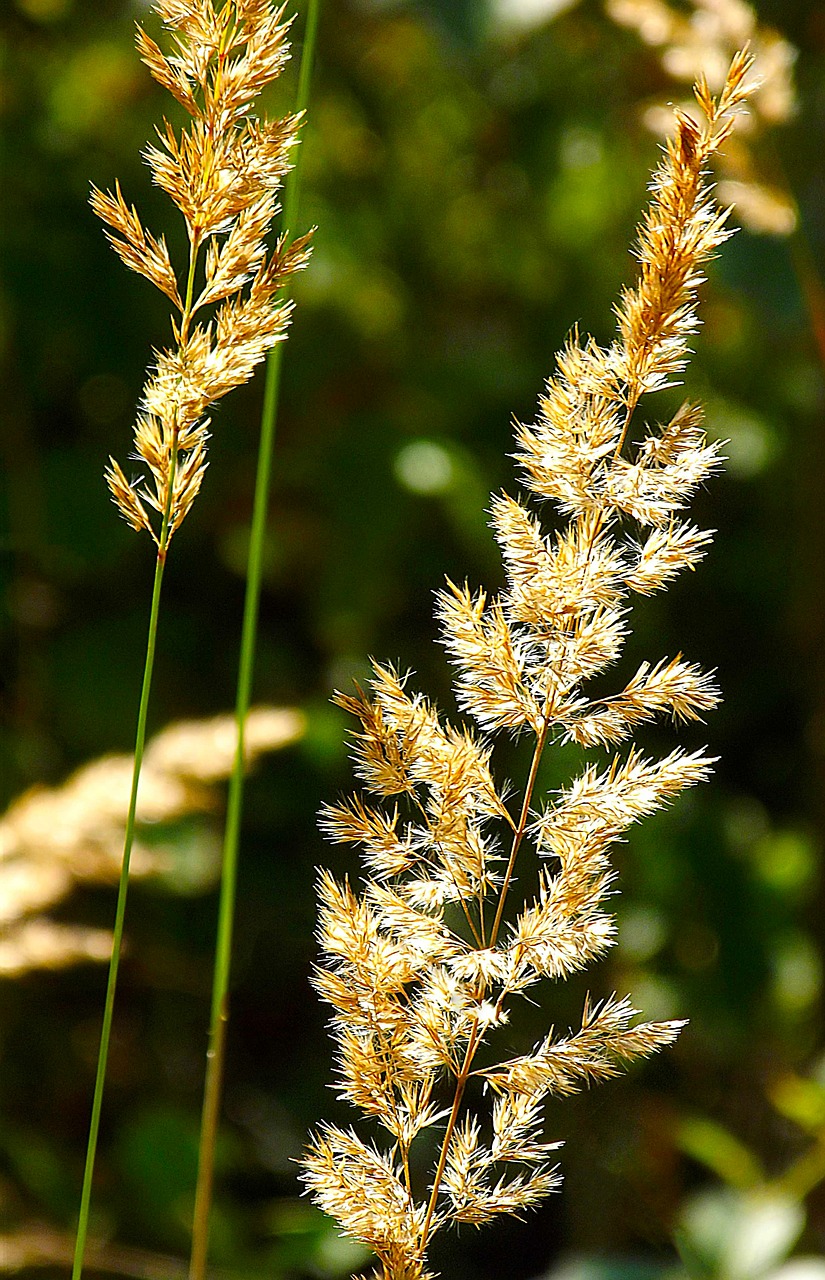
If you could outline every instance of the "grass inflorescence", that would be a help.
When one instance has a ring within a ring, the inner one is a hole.
[[[178,134],[167,120],[158,131],[159,145],[149,145],[144,153],[154,180],[176,204],[185,221],[189,250],[184,286],[175,274],[164,237],[156,238],[142,226],[137,210],[128,206],[117,183],[114,193],[92,190],[92,207],[108,228],[109,239],[127,266],[149,279],[173,303],[173,346],[160,351],[145,385],[135,432],[135,455],[151,477],[148,488],[129,481],[113,458],[106,475],[114,499],[126,522],[149,533],[163,550],[191,507],[204,475],[208,434],[207,409],[235,387],[247,382],[269,349],[285,337],[292,304],[277,297],[288,277],[308,261],[308,236],[288,243],[283,237],[270,255],[266,239],[278,210],[279,194],[301,123],[296,114],[272,122],[254,117],[250,109],[263,88],[280,74],[289,54],[284,8],[277,9],[267,0],[233,0],[216,9],[211,0],[157,0],[154,9],[172,31],[176,51],[168,58],[142,28],[138,28],[137,49],[155,79],[169,91],[191,116],[192,126]],[[159,533],[149,511],[161,518]]]
[[[512,1002],[545,981],[563,980],[605,954],[614,941],[615,925],[605,901],[615,888],[609,849],[631,825],[708,776],[713,762],[703,750],[649,759],[631,742],[637,727],[664,715],[678,722],[700,721],[719,699],[713,677],[679,655],[643,663],[616,694],[594,695],[590,684],[617,661],[626,642],[632,597],[654,593],[702,559],[712,538],[684,513],[694,491],[720,465],[719,449],[704,438],[701,408],[687,403],[661,428],[636,421],[641,397],[673,385],[686,366],[704,265],[730,233],[705,175],[709,161],[729,133],[751,87],[749,56],[737,54],[717,98],[702,79],[694,88],[700,119],[678,109],[637,239],[638,279],[617,304],[618,337],[607,348],[573,334],[541,398],[536,423],[516,428],[517,459],[530,498],[555,505],[560,526],[549,535],[526,502],[503,493],[492,499],[492,523],[505,566],[506,588],[495,598],[449,582],[437,601],[442,640],[456,666],[456,698],[478,728],[454,727],[393,668],[376,663],[370,689],[336,699],[356,719],[354,762],[365,791],[324,809],[322,824],[330,839],[362,846],[366,883],[361,891],[321,873],[318,992],[332,1006],[340,1095],[384,1133],[384,1141],[366,1141],[351,1129],[322,1125],[304,1157],[304,1178],[316,1202],[377,1255],[383,1280],[418,1280],[427,1274],[427,1247],[435,1233],[458,1223],[481,1225],[503,1214],[521,1214],[560,1186],[554,1144],[543,1137],[543,1102],[613,1076],[626,1064],[673,1044],[682,1022],[638,1022],[629,998],[586,1000],[579,1028],[559,1036],[551,1029],[532,1052],[501,1061],[495,1032],[507,1022]],[[556,795],[540,798],[536,786],[542,755],[554,742],[606,750],[631,744],[603,765],[591,764]],[[532,761],[520,795],[496,784],[493,766],[494,736],[503,731],[532,739]],[[538,859],[538,892],[515,903],[516,863],[530,855]],[[489,1105],[478,1104],[472,1081],[485,1085]],[[421,1145],[432,1157],[422,1173]]]

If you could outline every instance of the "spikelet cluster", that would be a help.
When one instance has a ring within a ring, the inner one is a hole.
[[[135,208],[128,205],[117,183],[114,192],[92,191],[91,206],[107,227],[107,237],[126,265],[152,282],[172,302],[173,345],[159,352],[144,388],[135,429],[135,456],[145,473],[131,484],[114,458],[105,474],[115,503],[131,527],[146,530],[163,549],[187,513],[199,489],[205,469],[210,406],[235,387],[248,381],[270,348],[284,338],[292,306],[280,296],[283,285],[308,260],[308,236],[288,242],[283,236],[270,254],[265,241],[279,208],[278,196],[301,123],[295,114],[272,122],[251,114],[261,90],[279,75],[289,55],[284,10],[265,0],[227,0],[217,8],[213,0],[155,0],[153,7],[172,34],[173,51],[168,57],[142,28],[137,28],[137,48],[152,75],[192,117],[188,127],[178,131],[166,120],[144,155],[156,184],[166,192],[183,215],[188,237],[188,266],[180,275],[174,268],[166,241],[145,229]]]
[[[689,9],[678,8],[669,0],[606,0],[607,13],[618,23],[636,30],[645,42],[660,50],[661,65],[672,78],[687,85],[703,74],[714,91],[722,87],[732,52],[747,44],[752,55],[757,80],[749,112],[718,162],[719,200],[736,206],[737,216],[752,232],[782,236],[792,234],[798,222],[798,211],[793,195],[775,174],[767,172],[758,150],[759,137],[765,130],[789,121],[797,108],[793,69],[798,50],[775,30],[760,22],[752,6],[743,0],[690,0]],[[664,136],[672,125],[672,110],[661,102],[647,107],[644,118],[651,130]]]
[[[653,197],[638,234],[639,276],[617,305],[618,337],[608,348],[574,336],[560,355],[533,424],[517,428],[518,456],[525,488],[533,498],[553,503],[562,520],[551,534],[523,501],[503,493],[493,500],[492,521],[506,570],[506,587],[496,599],[449,582],[438,603],[442,639],[455,665],[458,701],[478,728],[454,728],[391,667],[375,665],[370,691],[337,697],[355,719],[355,768],[366,790],[324,810],[322,825],[333,840],[361,845],[367,875],[363,892],[321,874],[318,991],[332,1007],[340,1093],[385,1135],[375,1142],[329,1124],[315,1135],[304,1158],[304,1178],[316,1202],[377,1255],[383,1280],[420,1280],[431,1235],[451,1224],[484,1224],[500,1214],[521,1214],[560,1185],[551,1144],[543,1140],[543,1102],[615,1075],[626,1063],[670,1045],[682,1024],[640,1022],[626,997],[585,1003],[580,1027],[560,1036],[551,1030],[532,1052],[501,1062],[495,1037],[516,997],[581,970],[606,952],[614,940],[614,921],[605,904],[613,885],[609,848],[634,823],[708,776],[709,757],[677,749],[658,761],[627,745],[602,767],[592,764],[556,795],[536,795],[537,772],[544,748],[562,741],[611,748],[630,741],[636,727],[663,715],[682,722],[700,720],[719,698],[713,680],[680,655],[642,664],[619,693],[592,697],[589,682],[617,661],[626,638],[630,598],[658,591],[703,557],[711,537],[684,514],[691,495],[720,461],[703,434],[701,410],[686,404],[664,428],[635,423],[640,397],[672,384],[686,365],[703,265],[730,233],[704,178],[709,159],[728,134],[747,93],[748,58],[738,55],[717,100],[702,81],[695,90],[702,123],[681,111],[652,184]],[[533,738],[532,766],[520,799],[498,788],[492,769],[493,736],[503,730]],[[511,902],[517,858],[537,860],[537,893]]]

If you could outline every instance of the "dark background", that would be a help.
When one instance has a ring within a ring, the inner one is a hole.
[[[367,654],[400,662],[447,711],[453,707],[443,652],[435,643],[431,596],[445,575],[495,588],[502,573],[484,515],[489,491],[512,483],[510,418],[529,419],[555,352],[575,322],[609,342],[612,304],[633,266],[628,252],[658,145],[639,120],[641,104],[676,93],[653,52],[588,0],[529,28],[504,30],[481,0],[327,0],[307,132],[301,223],[318,225],[313,263],[301,280],[285,360],[255,699],[305,708],[310,724],[302,743],[267,760],[249,784],[243,839],[224,1132],[213,1237],[215,1263],[234,1276],[344,1275],[363,1261],[299,1196],[294,1158],[319,1117],[350,1121],[329,1090],[331,1047],[307,979],[313,952],[315,866],[353,870],[344,851],[324,847],[314,825],[318,806],[350,784],[342,718],[327,703],[332,689],[365,674]],[[825,1192],[786,1173],[818,1146],[825,1117],[821,993],[825,916],[820,868],[825,788],[823,376],[807,305],[825,249],[825,7],[802,0],[757,6],[797,47],[798,115],[763,143],[800,203],[804,234],[790,241],[740,232],[712,266],[687,389],[707,402],[711,434],[730,439],[728,471],[699,495],[696,518],[719,531],[708,562],[638,610],[629,660],[677,653],[717,669],[726,700],[700,737],[720,759],[713,782],[638,829],[620,850],[619,948],[584,980],[554,989],[520,1032],[528,1047],[548,1023],[576,1023],[584,993],[629,992],[648,1016],[690,1016],[677,1049],[628,1077],[549,1108],[548,1135],[563,1138],[564,1192],[527,1221],[464,1234],[433,1251],[446,1276],[533,1277],[575,1254],[601,1257],[602,1275],[649,1276],[668,1264],[700,1191],[737,1212],[751,1183],[804,1208],[799,1249],[813,1255],[825,1249]],[[56,783],[89,758],[132,746],[153,564],[150,545],[118,520],[101,479],[108,452],[127,462],[133,414],[151,347],[167,341],[166,303],[115,259],[87,205],[88,184],[119,181],[150,227],[180,249],[178,215],[150,183],[138,154],[169,105],[134,54],[131,26],[141,7],[116,0],[3,0],[0,16],[0,584],[6,604],[0,622],[0,807],[35,782]],[[94,1202],[94,1232],[133,1249],[131,1274],[151,1276],[155,1254],[187,1255],[216,898],[146,883],[133,887]],[[90,965],[0,983],[0,1229],[53,1229],[69,1241],[78,1201],[105,973]],[[220,406],[204,489],[174,544],[166,579],[150,728],[232,707],[262,379]],[[63,907],[67,918],[108,925],[114,894],[89,888]],[[284,111],[294,95],[294,65],[266,105]],[[502,772],[523,777],[521,753],[504,745]],[[544,786],[563,781],[569,763],[558,757],[545,769]],[[711,1253],[693,1274],[726,1274]]]

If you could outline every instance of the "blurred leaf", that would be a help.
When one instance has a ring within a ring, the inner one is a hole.
[[[757,1186],[764,1181],[764,1173],[756,1156],[737,1138],[721,1125],[710,1119],[695,1117],[682,1120],[676,1130],[677,1145],[682,1151],[714,1172],[728,1184],[743,1190]]]
[[[773,997],[780,1011],[793,1016],[806,1012],[817,1002],[822,988],[823,974],[822,958],[814,940],[798,928],[780,935],[775,941],[772,959],[773,975]]]
[[[797,901],[805,897],[805,891],[811,888],[817,875],[819,863],[818,851],[812,839],[802,832],[786,830],[767,834],[754,845],[753,855],[760,879],[778,895]]]
[[[145,1108],[131,1115],[118,1135],[117,1150],[119,1173],[131,1193],[129,1206],[144,1230],[149,1223],[156,1237],[171,1245],[184,1246],[188,1241],[197,1168],[198,1130],[196,1117],[174,1107],[158,1105]]]
[[[134,96],[140,80],[140,70],[130,51],[114,41],[102,41],[85,46],[56,68],[57,73],[51,87],[52,125],[56,132],[72,135],[96,130],[108,120],[117,108],[125,106]]]
[[[825,1084],[808,1077],[802,1077],[789,1073],[778,1078],[772,1085],[769,1091],[770,1100],[778,1112],[798,1125],[807,1132],[817,1134],[825,1125]]]
[[[726,459],[726,467],[734,475],[743,479],[749,479],[771,466],[781,445],[776,431],[766,419],[749,408],[715,397],[708,397],[706,406],[708,433],[710,437],[724,442],[723,452]]]
[[[314,764],[321,768],[327,768],[342,761],[346,757],[348,724],[346,715],[328,702],[320,702],[304,708],[307,714],[307,727],[299,749]],[[341,671],[341,681],[336,680],[335,685],[350,693],[350,673]],[[357,675],[364,682],[370,673],[359,656]]]
[[[0,1148],[23,1186],[34,1196],[41,1207],[60,1218],[72,1204],[76,1195],[73,1182],[60,1152],[56,1151],[48,1137],[32,1129],[7,1129],[0,1130]]]
[[[172,893],[184,895],[202,894],[214,886],[219,878],[221,862],[221,839],[217,824],[195,815],[170,823],[141,824],[138,829],[141,842],[158,855],[162,869],[151,877],[151,883]]]

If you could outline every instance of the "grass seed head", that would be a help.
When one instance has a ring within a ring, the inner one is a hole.
[[[280,74],[289,55],[284,9],[264,0],[228,0],[218,8],[212,0],[155,0],[154,10],[167,28],[172,51],[168,54],[139,26],[136,48],[153,77],[173,96],[191,119],[180,131],[165,119],[144,155],[155,183],[165,191],[184,218],[189,246],[188,263],[180,273],[173,267],[166,241],[145,229],[136,208],[128,205],[117,182],[113,193],[92,189],[91,206],[104,223],[108,239],[126,265],[148,280],[171,301],[173,344],[159,351],[145,384],[135,430],[135,459],[142,467],[142,477],[131,482],[113,459],[105,472],[111,495],[124,519],[135,529],[144,530],[163,548],[187,514],[199,490],[207,464],[208,408],[234,388],[249,380],[270,349],[285,338],[292,309],[281,294],[290,277],[308,262],[309,237],[279,240],[271,253],[266,242],[279,209],[278,196],[298,138],[301,119],[293,114],[275,121],[254,118],[251,112],[262,89]]]
[[[326,1127],[315,1137],[303,1163],[306,1183],[317,1203],[378,1255],[385,1280],[421,1276],[430,1237],[448,1225],[487,1223],[502,1214],[522,1214],[560,1186],[551,1144],[543,1139],[543,1101],[579,1091],[672,1044],[682,1022],[639,1022],[628,997],[585,1002],[580,1027],[559,1036],[552,1028],[532,1052],[503,1060],[496,1037],[514,1000],[547,980],[563,979],[603,956],[615,942],[611,849],[630,827],[708,776],[712,761],[702,752],[673,751],[662,759],[647,759],[631,742],[636,728],[654,719],[700,721],[719,699],[713,677],[680,655],[643,662],[611,695],[592,693],[589,683],[619,660],[628,634],[633,597],[663,589],[681,569],[693,569],[712,538],[683,515],[696,488],[719,466],[718,452],[705,439],[700,408],[687,404],[662,427],[638,422],[644,397],[672,384],[686,366],[704,266],[730,233],[706,179],[707,163],[727,136],[747,93],[751,61],[737,54],[717,97],[697,84],[698,120],[682,111],[652,182],[652,200],[638,232],[638,277],[616,306],[618,336],[608,348],[573,333],[542,396],[535,423],[517,427],[518,462],[528,497],[554,504],[560,523],[549,533],[525,501],[502,494],[492,498],[492,525],[503,556],[506,586],[497,597],[449,581],[437,600],[441,639],[455,666],[457,699],[479,730],[455,729],[398,672],[375,663],[370,691],[336,698],[355,717],[354,764],[366,791],[323,810],[322,827],[332,839],[362,846],[367,879],[361,892],[322,873],[318,991],[332,1007],[341,1095],[384,1129],[385,1142],[368,1147],[352,1133]],[[632,744],[601,767],[591,764],[543,803],[535,788],[543,750],[565,739],[585,748]],[[533,737],[533,762],[521,797],[498,790],[491,765],[495,734],[504,731]],[[538,892],[514,903],[516,861],[532,854],[539,861]],[[434,1153],[428,1175],[410,1155],[411,1145],[427,1132]],[[484,1111],[470,1080],[489,1086]]]

